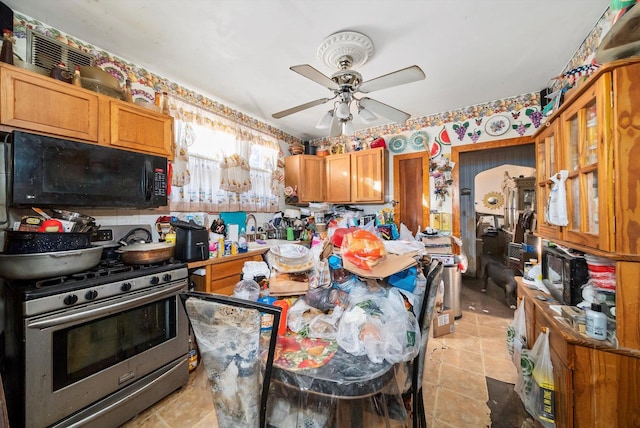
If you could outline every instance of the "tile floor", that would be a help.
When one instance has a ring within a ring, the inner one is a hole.
[[[513,316],[513,312],[506,304],[504,292],[491,284],[487,293],[481,293],[481,279],[465,278],[462,283],[461,296],[462,317],[456,321],[455,332],[445,336],[429,339],[423,387],[429,427],[480,428],[491,426],[490,410],[487,405],[488,395],[485,376],[509,383],[516,383],[516,372],[506,348],[505,341],[506,329]],[[200,367],[191,374],[188,384],[122,426],[126,428],[214,428],[218,426],[211,396],[207,388],[207,379]]]

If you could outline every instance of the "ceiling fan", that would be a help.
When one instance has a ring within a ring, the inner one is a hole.
[[[334,100],[333,108],[321,118],[316,127],[322,129],[330,128],[329,138],[341,135],[353,135],[351,104],[355,101],[359,116],[366,124],[377,120],[377,114],[401,124],[410,118],[409,114],[374,99],[356,94],[363,94],[425,79],[425,74],[416,64],[363,82],[361,74],[352,69],[363,65],[373,54],[373,45],[370,39],[363,34],[351,31],[342,31],[326,37],[318,49],[318,56],[327,66],[339,69],[329,77],[307,64],[292,66],[291,70],[333,91],[333,96],[329,98],[321,98],[272,114],[273,118],[278,119]]]

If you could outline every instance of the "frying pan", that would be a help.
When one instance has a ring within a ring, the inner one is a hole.
[[[168,260],[174,255],[175,244],[163,242],[161,243],[137,243],[120,247],[116,252],[120,254],[121,260],[126,264],[136,265],[137,264],[152,264]]]

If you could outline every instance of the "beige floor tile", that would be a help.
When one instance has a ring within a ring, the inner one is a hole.
[[[474,336],[478,336],[479,334],[478,329],[478,325],[477,321],[474,316],[473,318],[469,317],[464,317],[464,316],[460,319],[455,321],[455,331],[461,333],[468,334]]]
[[[498,359],[511,360],[511,356],[508,351],[506,344],[506,338],[501,340],[492,338],[489,339],[483,338],[480,341],[484,353]]]
[[[437,395],[436,401],[435,420],[431,427],[477,427],[479,428],[491,426],[490,415],[490,411],[486,403],[486,398],[474,399],[451,390],[443,389],[439,389]]]
[[[449,348],[464,350],[470,352],[475,352],[480,354],[482,351],[480,339],[479,337],[466,334],[458,332],[453,332],[455,333],[444,336],[444,344]]]
[[[484,357],[484,371],[486,376],[504,382],[515,384],[517,380],[517,371],[515,366],[511,360],[507,360],[500,358],[496,358],[486,355]]]
[[[451,366],[484,375],[484,368],[481,354],[453,348],[448,348],[443,351],[442,359],[442,363]]]
[[[438,390],[446,389],[460,394],[473,399],[486,401],[488,396],[485,377],[483,373],[475,373],[470,371],[447,365],[443,362],[438,386]]]

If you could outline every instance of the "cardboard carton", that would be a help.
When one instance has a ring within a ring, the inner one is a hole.
[[[433,337],[437,337],[449,334],[454,332],[454,323],[455,315],[453,309],[447,309],[439,313],[436,313],[434,316],[432,328],[433,332]]]

